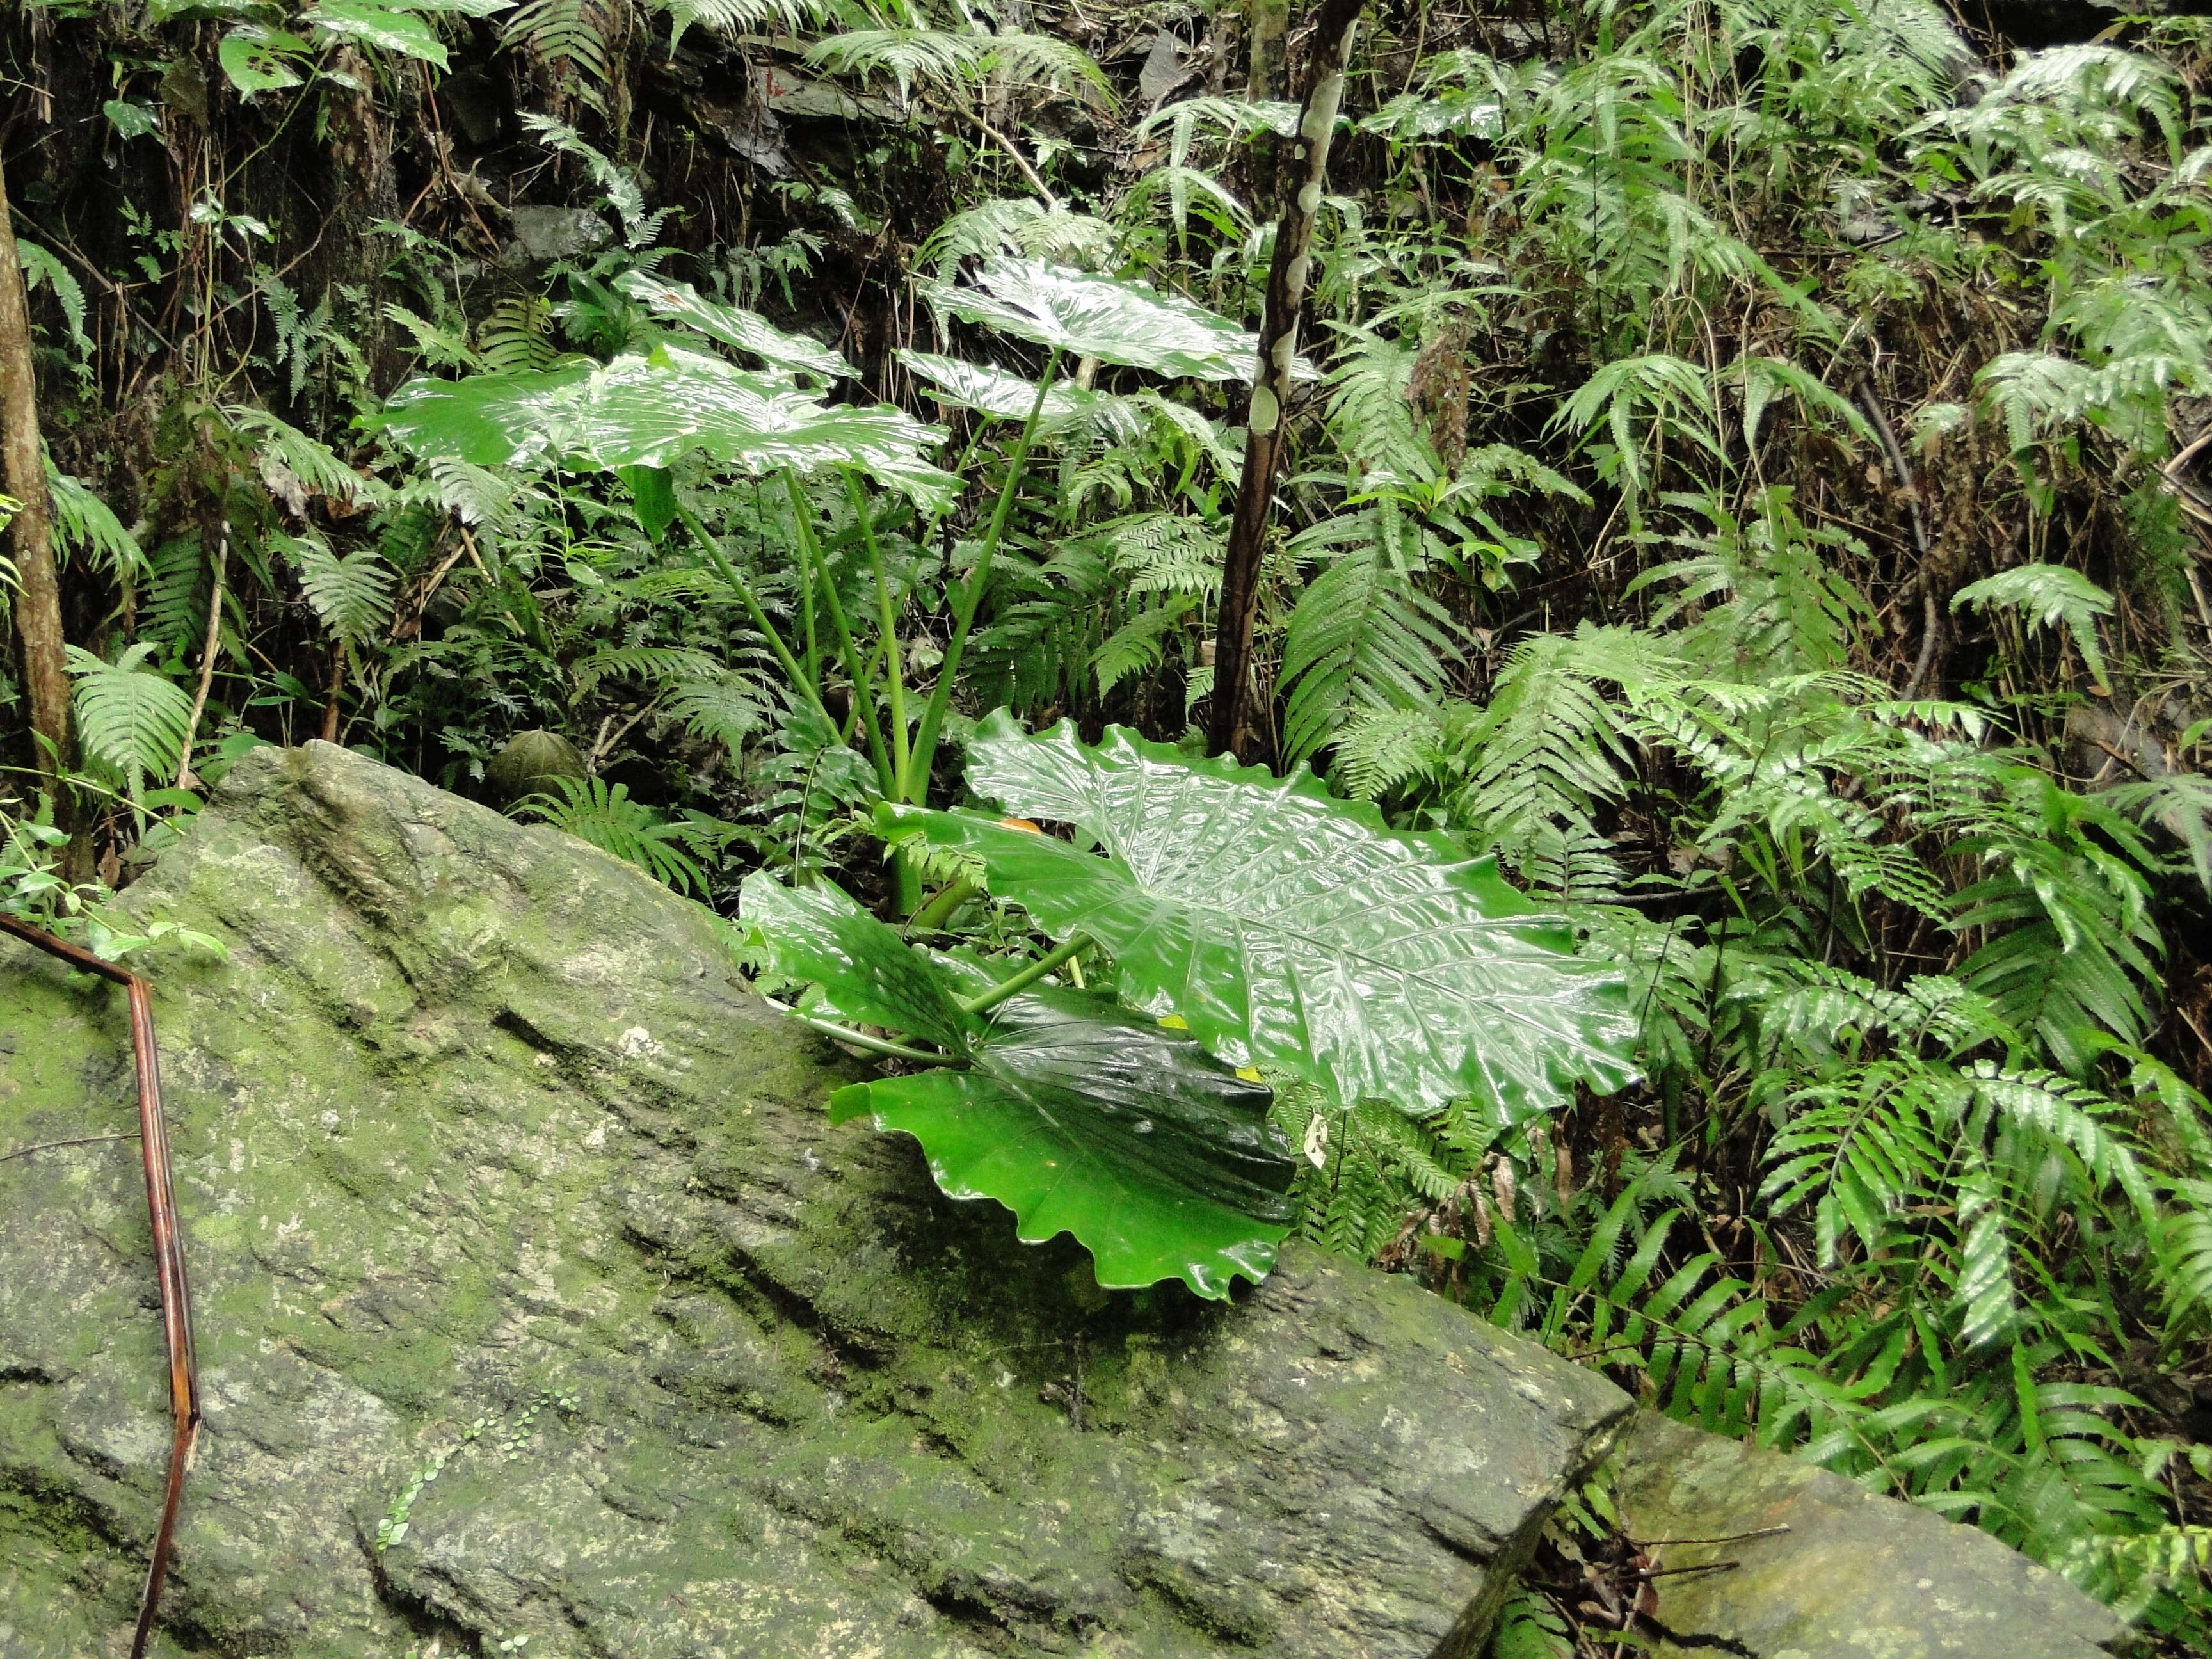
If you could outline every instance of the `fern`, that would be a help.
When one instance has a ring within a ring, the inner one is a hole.
[[[551,791],[527,796],[511,809],[514,815],[538,819],[638,868],[676,890],[703,895],[707,887],[706,873],[687,843],[686,830],[629,798],[626,786],[594,777],[583,779],[556,778]]]
[[[654,0],[654,5],[671,17],[670,52],[672,56],[687,30],[696,25],[726,35],[757,32],[772,25],[791,33],[822,25],[834,15],[836,9],[828,0]]]
[[[539,371],[553,367],[562,356],[552,338],[552,311],[550,302],[541,298],[501,300],[492,307],[477,329],[477,349],[486,370],[496,373]]]
[[[1450,617],[1418,588],[1401,549],[1401,520],[1394,503],[1386,498],[1363,513],[1326,523],[1294,542],[1293,551],[1308,553],[1333,545],[1340,550],[1299,598],[1286,633],[1279,680],[1285,689],[1284,746],[1286,761],[1296,765],[1327,745],[1355,708],[1419,706],[1434,701],[1443,684],[1445,660],[1458,654]]]
[[[272,495],[286,502],[295,514],[304,514],[309,495],[328,498],[351,510],[386,505],[393,493],[380,479],[356,472],[325,445],[267,411],[244,405],[225,405],[221,412],[234,431],[254,445],[259,472]]]
[[[391,623],[397,576],[374,550],[363,549],[340,557],[319,536],[312,532],[301,537],[274,538],[292,560],[309,605],[335,637],[349,646],[361,647]]]
[[[192,702],[182,689],[145,665],[156,647],[152,641],[130,646],[112,665],[76,646],[68,647],[68,669],[74,680],[73,703],[80,742],[88,756],[119,775],[134,800],[141,795],[147,774],[167,778],[179,769]]]
[[[647,213],[642,191],[635,179],[580,136],[573,127],[550,116],[526,112],[520,117],[523,126],[547,147],[580,160],[617,213],[623,230],[626,245],[633,250],[644,247],[656,237],[663,215]]]
[[[601,648],[577,659],[570,667],[579,697],[590,694],[604,678],[633,678],[653,684],[711,679],[720,673],[720,664],[708,653],[689,647],[625,647]]]
[[[507,17],[501,36],[502,45],[524,51],[555,74],[586,104],[603,113],[616,52],[622,33],[623,0],[525,0]]]
[[[860,76],[887,75],[896,83],[902,100],[909,99],[916,84],[939,93],[959,93],[997,73],[1009,82],[1059,92],[1084,86],[1109,102],[1111,89],[1101,69],[1085,52],[1058,37],[1016,32],[989,33],[902,27],[854,30],[831,36],[808,50],[806,63],[832,73]]]
[[[125,528],[98,495],[77,478],[57,470],[47,462],[47,479],[54,531],[63,549],[83,556],[93,568],[119,584],[142,581],[149,573],[148,558],[133,534]]]
[[[88,375],[94,345],[84,331],[88,312],[82,287],[58,258],[37,242],[18,237],[15,246],[27,293],[36,293],[42,286],[52,293],[62,313],[72,352],[73,367],[81,379]]]
[[[1125,579],[1126,591],[1132,594],[1161,593],[1212,597],[1220,592],[1223,546],[1219,532],[1192,515],[1154,512],[1134,514],[1098,524],[1088,533],[1106,549],[1113,573]]]
[[[2075,641],[2100,693],[2106,691],[2108,672],[2097,635],[2097,619],[2112,612],[2112,597],[2081,574],[2065,567],[2028,562],[1960,588],[1953,599],[1951,609],[2011,607],[2024,611],[2031,625],[2048,629],[2063,628]]]
[[[1437,766],[1443,722],[1434,710],[1417,709],[1370,709],[1355,712],[1336,734],[1331,775],[1346,793],[1357,799],[1376,800]]]
[[[1549,1598],[1534,1590],[1521,1589],[1510,1595],[1503,1607],[1489,1650],[1491,1659],[1574,1659],[1576,1646],[1565,1618],[1553,1605]]]
[[[665,708],[669,716],[706,741],[720,744],[733,755],[739,751],[745,738],[766,727],[771,705],[755,686],[725,674],[711,678],[679,679],[669,686]]]

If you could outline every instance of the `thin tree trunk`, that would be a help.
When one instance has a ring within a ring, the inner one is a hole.
[[[342,725],[342,694],[344,687],[346,657],[343,641],[334,641],[331,672],[325,709],[319,735],[323,741],[334,744],[338,741]]]
[[[1249,61],[1248,95],[1256,101],[1271,101],[1281,100],[1286,92],[1287,71],[1285,52],[1289,23],[1289,0],[1247,0]]]
[[[220,640],[222,610],[227,568],[229,528],[226,519],[220,532],[198,680],[180,749],[179,764],[174,785],[179,788],[198,788],[199,781],[191,765],[192,748],[209,699]]]
[[[1209,747],[1213,753],[1243,752],[1249,744],[1251,647],[1258,596],[1258,580],[1288,413],[1299,320],[1308,284],[1311,241],[1361,0],[1323,0],[1315,21],[1298,137],[1292,150],[1290,193],[1279,222],[1259,343],[1259,364],[1250,396],[1242,479],[1225,561],[1216,653],[1216,676],[1210,700]]]
[[[0,454],[5,455],[0,488],[22,503],[8,528],[20,586],[14,605],[21,671],[34,740],[32,763],[55,790],[57,812],[66,817],[69,804],[61,799],[58,778],[72,760],[70,702],[57,572],[52,553],[51,514],[36,404],[36,386],[25,283],[18,257],[4,182],[0,180]]]

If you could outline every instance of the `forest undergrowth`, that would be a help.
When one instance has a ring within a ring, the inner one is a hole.
[[[1289,446],[1257,593],[1253,753],[1485,855],[1627,978],[1642,1083],[1535,1117],[1275,1094],[1304,1234],[1395,1269],[1608,1374],[1654,1405],[1990,1530],[2116,1606],[2171,1652],[2212,1648],[2212,22],[2113,15],[2094,39],[2027,50],[1922,0],[1664,0],[1479,9],[1393,2],[1358,35],[1318,220]],[[1256,327],[1297,127],[1305,27],[1277,7],[826,0],[33,0],[0,21],[12,112],[0,153],[30,313],[51,530],[58,710],[28,659],[0,670],[0,908],[125,948],[100,908],[251,747],[322,737],[579,834],[729,915],[753,871],[814,881],[1018,959],[1047,947],[957,860],[885,862],[876,806],[962,800],[958,751],[990,710],[1201,749],[1250,377],[1213,322]],[[733,361],[787,428],[781,448],[647,428],[640,384],[724,387]],[[40,634],[22,512],[0,579],[18,635]],[[1175,349],[1119,307],[1140,283],[1195,331]],[[1565,1618],[1532,1595],[1513,1624],[1533,1653],[1570,1651]]]

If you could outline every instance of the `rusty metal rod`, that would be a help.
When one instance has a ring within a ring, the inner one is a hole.
[[[170,1152],[160,1091],[159,1057],[149,985],[137,975],[71,944],[12,918],[0,915],[0,929],[77,968],[125,987],[136,1070],[143,1158],[170,1380],[173,1434],[163,1504],[153,1545],[131,1652],[131,1659],[144,1659],[167,1572],[185,1478],[192,1461],[202,1417],[191,1330],[190,1294],[174,1198]]]

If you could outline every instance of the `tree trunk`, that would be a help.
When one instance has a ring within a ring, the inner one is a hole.
[[[1289,0],[1247,0],[1249,56],[1248,95],[1255,101],[1281,100],[1288,88],[1285,50],[1289,23]]]
[[[68,817],[58,782],[72,757],[70,704],[57,570],[52,554],[51,514],[36,404],[36,385],[25,283],[18,258],[4,179],[0,179],[0,488],[22,503],[8,528],[20,586],[14,605],[21,672],[33,737],[33,764],[55,790],[57,813]]]
[[[1256,372],[1248,409],[1246,447],[1237,501],[1225,560],[1216,653],[1216,674],[1210,702],[1209,747],[1213,753],[1243,753],[1249,744],[1251,648],[1258,596],[1258,580],[1289,409],[1299,321],[1309,279],[1310,245],[1361,0],[1323,0],[1315,21],[1299,131],[1292,152],[1289,195],[1279,219],[1267,287]]]

